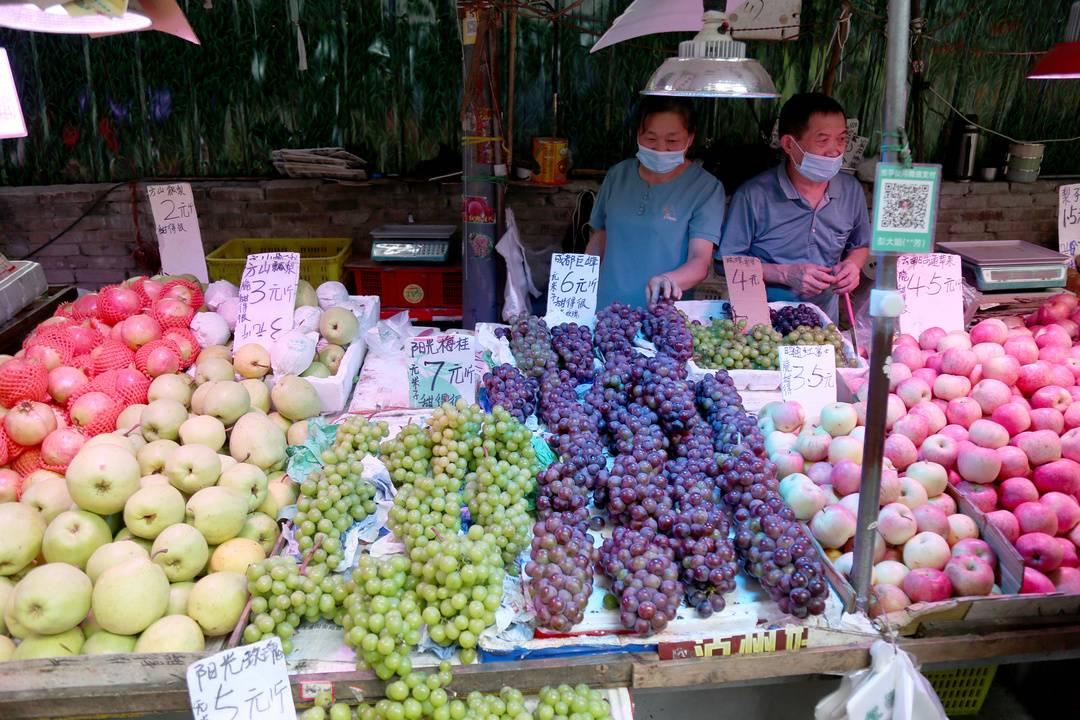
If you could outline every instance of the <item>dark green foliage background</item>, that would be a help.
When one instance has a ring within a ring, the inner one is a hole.
[[[157,32],[93,39],[0,31],[0,46],[8,48],[30,131],[28,139],[0,142],[0,184],[33,184],[156,176],[273,176],[269,158],[274,148],[343,145],[369,160],[376,171],[404,174],[442,153],[452,161],[458,150],[462,72],[461,49],[454,0],[296,0],[309,69],[299,70],[296,27],[290,19],[290,0],[217,0],[206,10],[201,0],[179,0],[203,44],[200,48]],[[651,36],[591,54],[588,48],[630,2],[626,0],[585,0],[554,24],[523,11],[519,17],[515,141],[517,156],[527,155],[531,136],[557,133],[571,139],[575,166],[601,169],[633,152],[630,118],[640,86],[684,36]],[[930,38],[925,40],[929,84],[960,108],[978,113],[981,122],[1016,138],[1030,140],[1080,134],[1080,83],[1026,81],[1033,57],[998,53],[1046,49],[1062,38],[1068,2],[922,0]],[[877,129],[882,96],[885,0],[855,0],[852,30],[835,94],[862,123],[864,135]],[[820,84],[839,5],[838,0],[804,0],[801,38],[787,42],[750,42],[749,53],[764,64],[785,96]],[[779,106],[774,101],[703,101],[699,138],[716,163],[735,157],[733,147],[760,144]],[[923,139],[927,160],[941,159],[945,105],[927,96]],[[1080,142],[1049,145],[1043,172],[1080,171]],[[1000,159],[1001,145],[984,140],[987,165]],[[557,88],[560,99],[558,118],[554,118],[552,96]],[[553,51],[557,41],[561,57],[556,71]],[[505,65],[505,31],[499,51]]]

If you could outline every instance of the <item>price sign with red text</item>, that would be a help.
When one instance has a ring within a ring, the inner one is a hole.
[[[963,287],[961,272],[961,257],[950,253],[900,255],[897,260],[896,281],[898,290],[904,298],[905,308],[899,319],[899,331],[917,338],[926,329],[938,327],[948,332],[964,330]]]
[[[770,315],[767,301],[763,270],[760,260],[749,256],[723,256],[723,262],[729,297],[732,307],[733,318],[738,322],[744,322],[744,333],[757,324],[771,326]]]
[[[1080,184],[1072,184],[1059,186],[1059,223],[1058,228],[1059,252],[1073,258],[1080,254]]]
[[[147,192],[153,215],[163,272],[170,275],[191,274],[204,283],[208,282],[207,268],[199,223],[190,183],[172,183],[165,185],[147,185]]]
[[[779,354],[781,381],[781,393],[784,400],[799,402],[803,407],[807,418],[818,417],[822,408],[837,401],[835,350],[832,345],[783,345],[779,348]]]

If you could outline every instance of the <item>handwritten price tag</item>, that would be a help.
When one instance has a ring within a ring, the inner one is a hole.
[[[961,260],[958,255],[945,253],[916,254],[898,256],[896,281],[898,290],[904,298],[905,308],[899,319],[900,332],[917,337],[926,329],[938,327],[950,332],[964,329],[964,320],[961,271]]]
[[[744,333],[757,324],[771,325],[762,266],[758,258],[747,256],[723,256],[724,269],[733,316],[736,321],[745,321]]]
[[[599,257],[585,254],[556,253],[552,255],[548,289],[548,307],[545,319],[549,327],[568,322],[591,326],[595,318],[599,271]]]
[[[190,185],[185,182],[163,185],[148,185],[147,191],[154,219],[163,272],[171,275],[192,274],[202,282],[208,282],[207,268],[199,223]]]
[[[296,720],[296,716],[285,658],[280,639],[273,637],[256,643],[224,651],[191,664],[186,673],[190,701],[195,720]]]
[[[1073,259],[1080,253],[1080,184],[1072,184],[1059,187],[1059,224],[1058,229],[1059,251]]]
[[[781,393],[784,400],[797,401],[803,406],[807,417],[819,417],[822,407],[837,401],[835,350],[832,345],[779,346],[780,373],[781,377]]]
[[[460,398],[471,404],[475,401],[477,378],[475,366],[475,336],[456,334],[439,334],[431,336],[411,338],[409,342],[410,361],[407,372],[409,391],[410,406],[416,408],[436,408],[447,402],[455,402]]]
[[[28,134],[12,72],[6,51],[0,47],[0,138],[17,138],[24,137]]]
[[[292,329],[296,293],[299,279],[300,253],[263,253],[248,255],[239,290],[239,308],[237,322],[234,333],[234,351],[248,343],[257,342],[269,350],[282,333]]]

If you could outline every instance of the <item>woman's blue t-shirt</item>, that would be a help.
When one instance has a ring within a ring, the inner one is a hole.
[[[647,282],[657,274],[674,270],[687,261],[690,237],[704,238],[718,245],[724,217],[725,197],[722,184],[712,175],[696,164],[691,164],[675,179],[667,183],[650,185],[639,175],[639,160],[632,158],[619,163],[609,170],[598,195],[589,222],[593,230],[606,230],[606,243],[600,270],[597,307],[602,308],[616,301],[633,306],[644,305]]]

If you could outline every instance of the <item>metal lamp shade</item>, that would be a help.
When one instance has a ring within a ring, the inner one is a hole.
[[[651,77],[642,93],[648,95],[725,98],[764,99],[780,97],[769,74],[756,60],[744,58],[675,57],[667,59]]]
[[[33,3],[5,2],[0,4],[0,26],[16,30],[61,34],[106,34],[142,30],[150,27],[153,21],[146,15],[138,11],[128,10],[120,17],[112,17],[96,13],[72,17],[60,4],[43,9]]]

